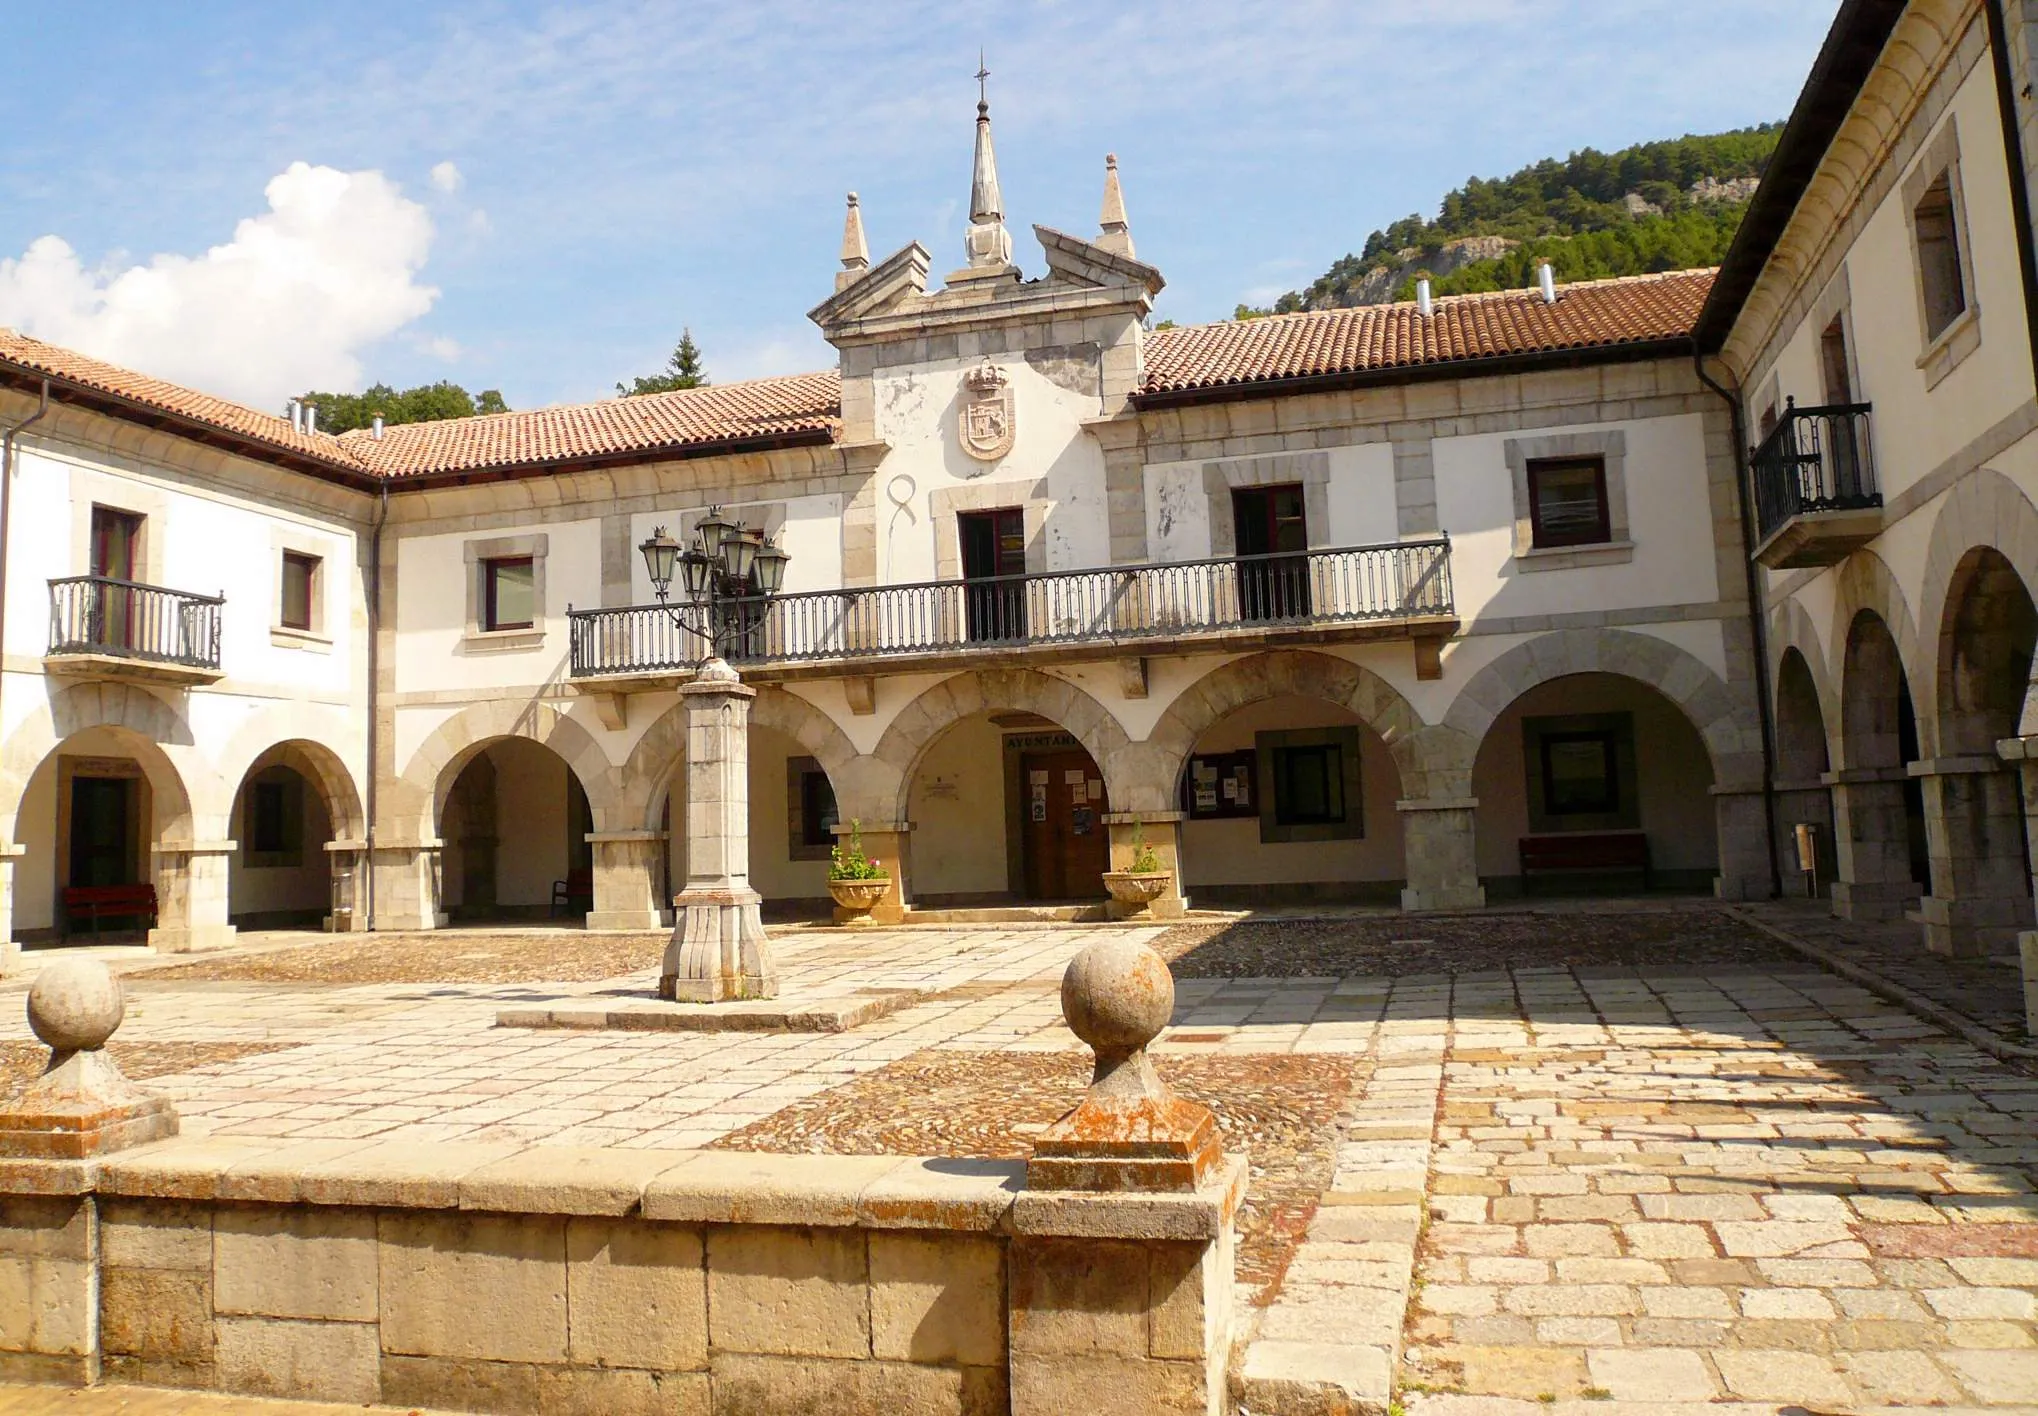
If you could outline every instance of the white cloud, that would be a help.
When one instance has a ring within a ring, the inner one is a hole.
[[[237,222],[232,239],[195,257],[164,253],[128,268],[87,269],[71,246],[56,234],[38,238],[18,259],[0,259],[0,324],[139,370],[270,409],[307,388],[353,389],[363,381],[358,352],[402,329],[429,311],[439,291],[418,281],[434,233],[428,213],[376,170],[347,173],[298,161],[266,184],[269,211]]]
[[[434,165],[430,170],[430,179],[434,187],[442,192],[450,194],[458,191],[463,184],[463,176],[456,164],[449,160]]]

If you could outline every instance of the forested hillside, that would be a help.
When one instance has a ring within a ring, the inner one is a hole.
[[[1780,123],[1723,133],[1651,142],[1608,154],[1586,148],[1565,159],[1546,159],[1500,179],[1475,178],[1446,195],[1435,218],[1412,215],[1370,235],[1360,252],[1344,256],[1306,289],[1285,294],[1269,311],[1240,307],[1239,316],[1352,306],[1410,298],[1416,277],[1430,274],[1437,295],[1518,287],[1530,283],[1537,263],[1548,258],[1560,279],[1568,281],[1708,266],[1722,258],[1781,134]]]

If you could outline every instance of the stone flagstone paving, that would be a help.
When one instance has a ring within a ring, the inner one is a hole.
[[[1507,1416],[1645,1402],[1655,1411],[1803,1406],[1822,1411],[1912,1404],[2038,1408],[2038,1069],[2002,1063],[1768,941],[1715,907],[1653,905],[1429,920],[1277,921],[1228,931],[1126,929],[1177,957],[1178,1014],[1155,1052],[1183,1074],[1269,1085],[1290,1064],[1317,1089],[1294,1126],[1249,1127],[1257,1172],[1307,1181],[1279,1198],[1282,1233],[1296,1244],[1277,1289],[1249,1265],[1248,1296],[1274,1296],[1243,1334],[1239,1373],[1255,1416],[1319,1409],[1327,1384],[1377,1408],[1397,1392],[1413,1416]],[[887,1083],[923,1066],[971,1078],[975,1096],[1033,1087],[1009,1143],[1051,1102],[1035,1071],[1080,1076],[1082,1051],[1060,1022],[1057,983],[1068,958],[1107,930],[998,928],[782,935],[782,966],[815,983],[929,989],[923,1002],[844,1035],[537,1034],[492,1026],[500,1007],[618,997],[648,990],[657,962],[597,980],[581,956],[555,981],[514,941],[442,970],[428,961],[453,935],[336,954],[336,981],[316,984],[322,939],[283,957],[132,974],[124,1044],[186,1069],[151,1081],[176,1096],[189,1132],[347,1141],[495,1141],[665,1149],[738,1145],[849,1147],[901,1121]],[[26,1045],[19,980],[0,981],[0,1048]],[[953,1146],[973,1145],[983,1117],[957,1108]],[[940,1118],[922,1107],[911,1125],[941,1150]]]

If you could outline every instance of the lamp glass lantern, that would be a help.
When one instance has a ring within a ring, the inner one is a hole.
[[[786,565],[790,558],[789,554],[768,537],[755,554],[753,571],[758,591],[765,596],[775,595],[782,588]]]
[[[701,603],[712,597],[715,578],[720,568],[719,559],[696,547],[687,550],[681,558],[685,594],[691,603]]]
[[[722,562],[735,594],[745,594],[752,569],[762,544],[760,533],[739,526],[734,532],[725,536],[721,542]]]
[[[723,555],[723,542],[728,536],[740,532],[741,526],[728,519],[719,506],[711,506],[696,526],[697,546],[707,556],[719,558]]]
[[[679,542],[670,536],[662,525],[654,529],[654,534],[639,546],[655,593],[662,600],[668,595],[682,549]]]

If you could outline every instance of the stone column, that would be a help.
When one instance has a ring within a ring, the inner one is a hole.
[[[230,947],[237,931],[228,921],[228,856],[238,848],[236,841],[166,842],[151,847],[158,898],[158,925],[148,933],[148,944],[161,953],[195,952]]]
[[[417,931],[444,927],[448,918],[440,911],[442,840],[408,841],[378,839],[369,855],[374,884],[373,927],[378,931]]]
[[[662,963],[660,996],[686,1003],[776,997],[779,978],[759,913],[760,897],[750,886],[748,872],[748,719],[755,690],[742,685],[734,671],[718,658],[710,658],[680,691],[687,722],[686,812],[687,884],[674,901],[676,923]]]
[[[884,867],[892,885],[884,897],[868,914],[868,921],[879,924],[896,924],[902,922],[910,910],[910,834],[915,828],[909,821],[876,827],[842,824],[831,828],[839,843],[846,843],[853,831],[860,835],[861,847],[868,858]],[[836,923],[842,923],[851,918],[838,908],[835,912]]]
[[[1864,922],[1898,919],[1921,892],[1911,876],[1901,768],[1860,768],[1829,772],[1821,780],[1832,789],[1835,851],[1838,875],[1831,890],[1834,916]]]
[[[2017,777],[1995,757],[1974,756],[1933,759],[1910,764],[1910,775],[1921,779],[1933,890],[1920,904],[1928,949],[1939,954],[1980,958],[2012,942],[2019,930],[2032,924],[2032,883],[2026,867],[2024,810]]]
[[[2015,765],[2018,775],[2027,840],[2038,840],[2038,736],[2002,740],[1997,745],[1998,756]],[[2038,1040],[2038,931],[2027,930],[2018,934],[2019,953],[2023,979],[2027,1036]],[[2038,870],[2038,858],[2031,863]]]
[[[1479,880],[1476,845],[1476,797],[1397,800],[1396,808],[1402,815],[1406,884],[1400,900],[1405,911],[1419,911],[1482,908],[1486,902],[1484,889]]]
[[[667,833],[645,830],[588,834],[583,838],[593,846],[592,908],[585,921],[590,930],[657,930],[665,924],[658,886]]]
[[[0,844],[0,977],[4,977],[20,964],[20,949],[13,932],[13,893],[16,862],[26,853],[26,846],[15,844]]]
[[[1715,897],[1727,901],[1767,900],[1773,893],[1767,810],[1762,786],[1716,786],[1709,788],[1715,804],[1719,873],[1713,882]]]
[[[1817,828],[1818,845],[1816,890],[1829,897],[1836,874],[1832,793],[1819,782],[1780,781],[1776,785],[1776,827],[1774,847],[1777,853],[1783,898],[1797,898],[1803,894],[1805,879],[1799,867],[1794,826],[1808,822]]]
[[[1109,834],[1109,870],[1130,871],[1142,841],[1172,877],[1167,891],[1149,902],[1137,917],[1161,920],[1182,918],[1189,907],[1183,887],[1181,867],[1181,825],[1186,813],[1171,811],[1163,812],[1111,812],[1104,817]],[[1121,907],[1114,899],[1111,909],[1114,918],[1120,917]]]

